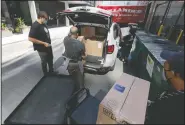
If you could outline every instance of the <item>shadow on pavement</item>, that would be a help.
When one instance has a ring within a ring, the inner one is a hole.
[[[14,59],[10,60],[5,63],[2,64],[2,74],[4,74],[8,71],[12,71],[10,70],[17,68],[15,67],[19,67],[27,63],[30,63],[30,58],[31,60],[35,59],[33,58],[36,54],[37,53],[33,53],[24,57],[19,60],[15,61],[13,60],[16,60],[18,57]],[[20,57],[24,56],[25,55],[21,55]],[[9,65],[6,65],[7,64]],[[5,65],[7,66],[4,66]]]
[[[37,57],[38,55],[36,51],[32,52],[34,51],[29,51],[32,53],[30,54],[26,53],[22,55],[21,55],[16,58],[10,60],[4,63],[2,63],[2,74],[8,73],[6,72],[9,71],[13,69],[15,69],[15,67],[19,67],[27,63],[30,63],[30,60],[34,60],[34,57]],[[63,43],[57,43],[53,45],[53,49],[54,47],[53,52],[55,58],[55,52],[57,51],[61,52],[61,56],[62,54],[62,52],[64,48]],[[18,60],[17,59],[17,58],[21,58]],[[25,56],[23,55],[28,54]]]
[[[6,79],[2,81],[2,106],[4,110],[2,110],[2,115],[4,119],[1,120],[3,120],[13,111],[20,102],[31,90],[37,83],[41,78],[43,75],[42,71],[41,70],[40,63],[37,61],[33,61],[30,63],[32,63],[31,65],[19,68],[18,68],[11,74],[7,74]]]
[[[91,94],[92,95],[94,96],[101,90],[105,91],[107,93],[110,89],[114,83],[115,81],[111,79],[111,78],[106,75],[95,75],[87,74],[86,72],[85,77],[85,87],[89,89]]]
[[[20,57],[20,59],[13,59],[3,64],[5,66],[2,66],[2,108],[2,121],[4,121],[6,117],[10,114],[21,101],[31,90],[38,82],[42,77],[43,75],[40,62],[40,58],[37,53],[32,51],[30,54],[25,54]],[[64,48],[63,43],[57,42],[54,45],[53,43],[53,48],[54,60],[58,59],[61,55]]]
[[[2,114],[3,118],[2,121],[11,113],[22,100],[31,90],[38,82],[41,78],[43,75],[40,62],[40,58],[36,52],[35,52],[22,57],[21,59],[14,62],[9,62],[10,64],[4,67],[2,67],[2,76],[4,77],[2,81],[2,108],[3,106]],[[90,91],[91,95],[95,96],[98,92],[101,89],[107,93],[115,82],[120,76],[123,72],[121,67],[123,66],[121,62],[117,61],[115,69],[105,75],[97,75],[85,74],[85,86],[90,89]],[[57,43],[53,45],[53,49],[54,59],[55,61],[56,60],[61,56],[64,49],[63,43],[59,42],[57,42]],[[59,65],[61,64],[55,64],[54,60],[54,68],[56,66],[55,65]]]

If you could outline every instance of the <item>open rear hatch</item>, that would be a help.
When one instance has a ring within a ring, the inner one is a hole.
[[[86,62],[85,66],[91,67],[97,69],[98,69],[103,66],[103,64],[106,54],[106,41],[108,30],[104,28],[100,27],[92,26],[79,26],[78,24],[79,34],[79,35],[84,37],[85,39],[83,42],[85,46],[87,58],[86,56]]]
[[[61,16],[67,16],[67,17],[73,25],[84,24],[84,23],[93,24],[99,24],[104,26],[108,29],[110,28],[111,24],[111,12],[98,8],[86,6],[79,6],[81,7],[76,7],[68,8],[68,9],[61,12],[58,12],[57,14],[57,18],[61,18]]]
[[[86,54],[87,54],[85,67],[93,68],[98,69],[102,67],[106,54],[106,43],[108,31],[111,25],[111,14],[110,12],[99,8],[91,7],[85,6],[87,7],[73,7],[58,13],[58,17],[66,15],[72,24],[78,27],[80,36],[84,36],[85,39],[84,42],[86,50]]]

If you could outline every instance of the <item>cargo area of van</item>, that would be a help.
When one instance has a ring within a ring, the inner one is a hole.
[[[79,30],[79,36],[83,37],[84,39],[82,40],[85,45],[86,53],[85,66],[90,67],[96,69],[100,69],[103,64],[106,54],[107,39],[106,41],[108,30],[106,29],[101,27],[91,26],[78,26]]]

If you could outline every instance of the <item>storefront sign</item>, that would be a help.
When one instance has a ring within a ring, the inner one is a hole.
[[[101,3],[97,3],[97,7],[100,8],[107,10],[110,10],[112,12],[113,16],[113,22],[122,23],[132,23],[143,22],[144,20],[146,7],[147,5],[147,1],[138,1],[140,2],[136,1],[104,1]]]

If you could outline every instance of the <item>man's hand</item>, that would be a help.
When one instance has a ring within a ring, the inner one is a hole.
[[[86,58],[86,56],[82,56],[82,59],[85,60]]]
[[[166,70],[170,70],[170,66],[168,62],[166,61],[164,64],[164,69]]]
[[[82,57],[83,60],[85,60],[87,56],[86,52],[83,52]]]
[[[174,76],[174,75],[173,71],[170,70],[170,66],[168,62],[166,61],[164,64],[164,68],[166,77],[167,79],[175,77]]]
[[[47,47],[51,46],[50,45],[50,44],[44,42],[44,46]]]
[[[40,44],[46,46],[44,47],[49,47],[51,45],[47,43],[36,39],[34,38],[29,37],[28,39],[30,39],[28,40],[36,44]]]

